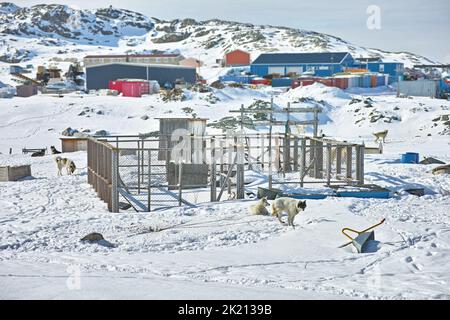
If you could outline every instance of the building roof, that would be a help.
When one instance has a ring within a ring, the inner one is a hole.
[[[119,58],[134,57],[138,58],[147,57],[177,57],[182,55],[180,54],[131,54],[129,55],[90,55],[83,57],[86,58]]]
[[[354,59],[360,62],[381,62],[381,58],[379,57],[365,57],[360,58],[356,58]]]
[[[172,68],[185,69],[189,69],[196,70],[196,68],[187,66],[176,65],[170,64],[161,64],[143,63],[139,63],[119,62],[114,62],[110,63],[105,63],[88,66],[85,67],[86,69],[91,68],[96,68],[109,65],[115,65],[136,66],[145,67],[158,68]]]
[[[162,120],[180,120],[195,121],[199,120],[200,121],[206,121],[210,119],[208,118],[197,118],[179,117],[156,117],[153,119]]]
[[[325,52],[321,53],[272,53],[262,54],[251,64],[307,64],[328,63],[326,64],[335,63],[341,63],[347,55],[351,55],[347,52]]]
[[[240,49],[234,49],[236,50],[232,50],[225,53],[225,57],[226,56],[232,53],[237,52],[241,52],[246,54],[250,56],[250,53]]]

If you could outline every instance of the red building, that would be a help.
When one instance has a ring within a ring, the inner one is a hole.
[[[244,51],[240,50],[235,50],[225,54],[224,59],[224,66],[243,66],[250,65],[251,61],[250,60],[250,54]]]

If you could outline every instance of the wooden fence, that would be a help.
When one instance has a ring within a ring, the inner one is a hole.
[[[88,183],[92,185],[97,194],[100,199],[107,203],[108,210],[112,212],[118,212],[117,176],[117,150],[109,144],[92,138],[87,140],[88,170]]]

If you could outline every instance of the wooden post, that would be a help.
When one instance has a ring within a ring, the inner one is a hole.
[[[303,187],[304,183],[304,179],[306,167],[306,138],[303,137],[301,141],[301,171],[300,169],[301,177],[300,186]]]
[[[289,124],[290,112],[290,102],[288,102],[287,105],[287,115],[286,113],[287,121],[285,127],[285,131],[283,145],[283,174],[284,174],[291,171],[290,161],[290,128]]]
[[[238,154],[236,166],[236,199],[243,199],[245,198],[244,185],[244,147],[241,140],[240,140],[240,144],[238,146],[237,150]]]
[[[140,143],[138,139],[137,144],[137,166],[138,184],[138,194],[140,194],[141,185],[140,182],[141,171],[140,168]]]
[[[244,106],[245,105],[241,104],[241,130],[243,130],[244,124]]]
[[[313,136],[316,138],[318,135],[318,111],[316,110],[314,110],[314,129]]]
[[[360,172],[361,176],[360,177],[360,184],[363,185],[365,181],[364,176],[365,171],[364,164],[365,146],[364,144],[363,144],[360,149],[361,154],[360,161],[361,161],[360,166],[361,167]]]
[[[346,168],[346,178],[351,180],[352,178],[352,146],[347,146],[347,151]]]
[[[220,185],[222,186],[224,182],[224,176],[223,178],[224,170],[224,142],[222,138],[220,141],[220,176]]]
[[[359,145],[355,147],[356,163],[356,172],[355,177],[356,175],[356,179],[358,182],[358,184],[360,184],[361,166],[360,167],[361,159],[361,153],[360,151],[361,149]]]
[[[285,136],[283,140],[283,173],[289,172],[293,171],[291,169],[290,161],[291,163],[290,150],[290,139],[289,135],[285,134]]]
[[[211,139],[211,182],[210,197],[211,202],[215,202],[217,200],[216,193],[216,168],[215,149],[215,138],[214,135]]]
[[[356,178],[358,182],[360,185],[364,184],[364,145],[360,145],[356,147]]]
[[[268,182],[270,191],[272,188],[272,127],[273,117],[273,113],[271,112],[270,114],[269,138],[269,180]],[[273,97],[271,97],[271,111],[274,111],[273,110]]]
[[[111,169],[110,167],[111,173],[111,211],[115,213],[119,213],[119,210],[118,201],[119,203],[118,196],[118,151],[116,150],[110,150],[112,158],[111,159]]]
[[[151,210],[151,150],[148,150],[148,170],[147,168],[148,174],[148,188],[147,192],[148,192],[147,198],[148,204],[148,212],[152,211]]]
[[[265,138],[263,134],[261,139],[261,135],[259,133],[257,134],[258,140],[261,140],[260,147],[260,155],[261,167],[263,171],[265,167],[265,142]]]
[[[141,182],[144,186],[145,184],[145,178],[144,180],[145,172],[145,154],[144,149],[145,143],[144,139],[141,139],[141,163],[142,169],[141,178]]]
[[[309,139],[310,155],[310,162],[309,160],[310,166],[309,175],[310,177],[314,177],[314,174],[316,165],[315,158],[316,154],[315,147],[315,142],[313,139]]]
[[[183,166],[183,162],[181,162],[180,161],[179,166],[178,187],[179,187],[178,198],[179,206],[183,205],[182,204],[182,182]]]
[[[315,160],[315,178],[319,179],[323,178],[323,143],[320,141],[316,141],[315,144],[316,155]]]
[[[336,179],[341,174],[342,162],[342,148],[341,146],[337,146],[336,149]]]
[[[327,164],[327,185],[329,188],[331,181],[332,161],[332,156],[331,154],[332,150],[331,145],[330,143],[327,143],[327,152],[326,156]]]
[[[298,170],[298,150],[299,146],[298,142],[298,137],[295,137],[294,140],[294,144],[293,149],[294,147],[293,154],[293,168],[294,172],[297,172]]]

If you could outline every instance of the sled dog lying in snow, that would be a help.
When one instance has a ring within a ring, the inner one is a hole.
[[[380,139],[384,142],[382,143],[385,143],[385,139],[388,133],[388,130],[383,130],[385,131],[376,132],[372,134],[376,137],[375,142],[376,144]]]
[[[288,225],[295,227],[293,222],[295,217],[300,211],[304,211],[306,207],[306,201],[298,200],[291,198],[285,197],[281,197],[274,200],[272,204],[272,215],[277,217],[279,221],[283,224],[285,223],[281,219],[281,212],[288,212]]]
[[[255,204],[250,207],[250,210],[251,214],[256,215],[269,215],[269,213],[266,207],[270,206],[269,202],[268,202],[266,197],[263,197]]]
[[[73,174],[76,169],[76,167],[73,161],[69,159],[65,158],[62,158],[58,156],[58,157],[55,158],[55,162],[57,163],[58,172],[58,176],[62,175],[62,169],[65,168],[68,175],[69,175]]]

